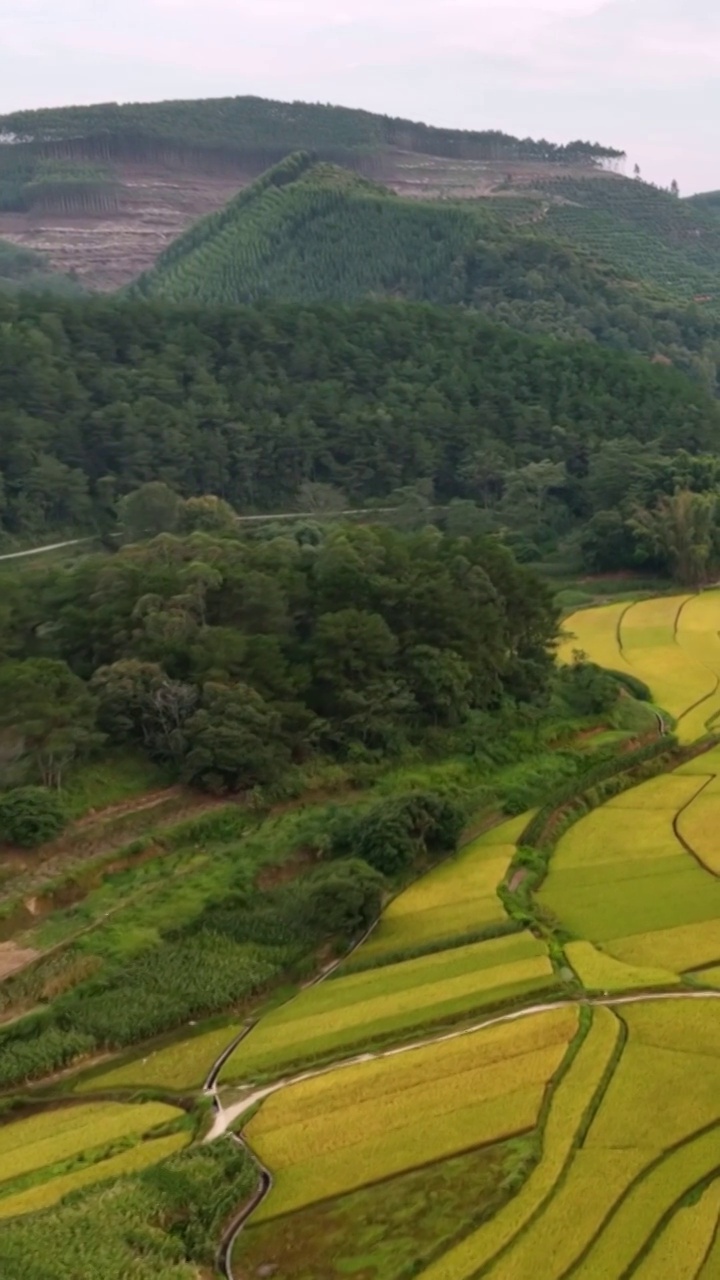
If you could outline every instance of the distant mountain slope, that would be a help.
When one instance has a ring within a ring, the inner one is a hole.
[[[521,139],[492,130],[475,132],[440,128],[343,107],[239,97],[140,104],[113,104],[15,112],[0,117],[0,237],[13,237],[28,248],[46,253],[57,271],[75,271],[91,289],[113,290],[149,268],[162,250],[198,218],[219,209],[270,166],[299,150],[312,150],[322,158],[340,163],[401,193],[421,198],[472,197],[492,191],[509,177],[523,185],[542,175],[597,172],[623,158],[617,149],[583,141],[559,145],[543,140]]]
[[[663,301],[638,282],[629,282],[618,272],[550,235],[547,207],[541,222],[533,221],[534,199],[513,198],[466,202],[405,200],[347,171],[299,153],[275,167],[216,214],[202,220],[171,245],[131,290],[135,295],[172,301],[226,304],[263,300],[351,302],[366,298],[399,298],[471,307],[529,332],[548,332],[560,337],[593,338],[609,346],[663,356],[714,384],[716,367],[708,347],[717,339],[717,324],[696,309],[686,312]]]
[[[720,224],[711,210],[702,203],[685,200],[643,182],[616,176],[611,180],[598,182],[571,175],[541,183],[541,192],[547,203],[538,202],[548,228],[617,267],[620,272],[645,282],[677,301],[689,303],[695,298],[713,301],[720,313]]]
[[[352,108],[300,102],[286,103],[250,96],[228,98],[168,101],[156,103],[105,104],[14,112],[0,117],[0,132],[37,145],[49,145],[76,158],[80,147],[109,159],[118,155],[169,148],[184,150],[203,149],[231,155],[260,156],[265,164],[271,156],[279,158],[294,150],[311,148],[326,155],[366,154],[387,148],[467,159],[526,159],[576,162],[619,157],[624,154],[614,148],[578,141],[564,145],[518,138],[496,131],[470,131],[441,128]]]
[[[700,209],[715,215],[720,215],[720,191],[716,191],[704,192],[685,198],[684,203],[697,210]]]

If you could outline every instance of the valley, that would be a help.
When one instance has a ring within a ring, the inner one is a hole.
[[[690,198],[625,175],[618,147],[443,128],[347,108],[245,97],[17,110],[0,117],[0,1276],[16,1280],[717,1280],[720,1258],[720,233],[717,192]]]

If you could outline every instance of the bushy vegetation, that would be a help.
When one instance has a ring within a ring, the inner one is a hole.
[[[433,793],[418,794],[381,801],[358,815],[340,818],[331,836],[331,854],[342,857],[353,853],[385,875],[393,876],[425,857],[435,858],[454,849],[459,838],[466,816],[458,805]]]
[[[187,1280],[188,1275],[213,1266],[222,1227],[254,1188],[258,1174],[245,1150],[227,1140],[208,1146],[198,1146],[140,1174],[74,1195],[71,1199],[41,1215],[5,1223],[0,1234],[0,1267],[5,1280],[87,1280],[94,1275],[102,1275],[104,1280],[124,1280],[131,1275],[138,1280]]]
[[[367,927],[379,912],[383,882],[379,874],[357,858],[318,868],[298,884],[284,885],[264,892],[243,887],[200,910],[186,926],[168,931],[162,941],[103,969],[54,1001],[49,1009],[30,1016],[0,1032],[0,1088],[45,1075],[103,1049],[125,1047],[195,1019],[228,1009],[263,991],[287,971],[312,956],[313,949],[325,942],[345,945]]]
[[[62,800],[57,792],[44,787],[28,786],[11,789],[0,795],[0,839],[28,848],[41,844],[51,839],[61,831],[67,820]]]
[[[245,791],[280,784],[313,758],[374,761],[463,726],[474,712],[494,712],[504,700],[522,704],[542,697],[553,667],[548,649],[555,632],[555,613],[549,591],[495,541],[450,538],[432,529],[412,535],[390,529],[336,525],[312,537],[221,538],[200,534],[130,546],[112,557],[92,555],[65,569],[18,578],[16,593],[9,591],[1,648],[28,655],[0,663],[0,727],[7,741],[6,783],[12,771],[22,783],[62,782],[67,764],[104,744],[136,747],[180,777],[214,791]]]

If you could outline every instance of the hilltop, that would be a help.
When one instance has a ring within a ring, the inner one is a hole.
[[[524,186],[540,174],[597,173],[623,158],[618,149],[581,141],[559,145],[543,140],[521,139],[493,130],[479,132],[445,129],[347,108],[239,97],[223,99],[121,105],[114,104],[13,113],[0,117],[0,203],[0,235],[47,254],[58,271],[77,270],[90,287],[107,290],[122,286],[151,265],[158,254],[196,219],[219,208],[268,168],[295,151],[312,150],[322,159],[342,164],[400,193],[419,198],[479,196],[510,180]]]
[[[537,204],[526,195],[458,201],[418,201],[399,196],[349,171],[299,152],[274,167],[215,214],[199,221],[160,255],[153,269],[141,276],[132,291],[138,296],[208,304],[254,303],[261,300],[353,302],[369,298],[389,298],[468,306],[529,332],[546,332],[562,338],[590,339],[663,358],[696,375],[714,378],[715,323],[697,309],[687,311],[659,285],[628,277],[622,261],[609,262],[591,251],[595,216],[591,206]],[[615,237],[609,238],[608,254],[615,248]],[[674,215],[678,202],[667,197]]]

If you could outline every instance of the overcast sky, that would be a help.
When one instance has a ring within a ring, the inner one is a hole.
[[[559,141],[580,137],[623,147],[648,179],[667,185],[677,177],[683,192],[720,188],[720,150],[717,145],[720,68],[720,0],[251,0],[4,0],[0,62],[0,112],[23,108],[103,101],[136,101],[243,94],[338,103],[448,126],[476,129],[492,128]]]

